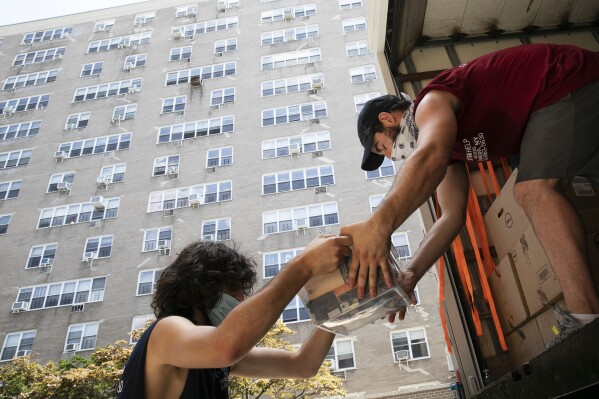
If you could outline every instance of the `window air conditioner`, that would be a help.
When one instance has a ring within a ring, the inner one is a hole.
[[[69,352],[78,351],[80,346],[80,344],[78,343],[69,343],[71,344],[66,344],[65,348],[65,352]]]
[[[137,66],[133,63],[126,63],[124,67],[124,71],[129,71],[135,68]]]
[[[136,86],[130,86],[128,90],[128,93],[131,94],[139,92],[141,90],[140,87]]]
[[[299,155],[301,153],[300,149],[299,144],[292,144],[290,147],[290,155]]]
[[[90,198],[90,202],[93,207],[100,210],[105,208],[104,198],[101,196],[93,196]]]
[[[72,186],[72,183],[70,182],[61,182],[57,183],[57,190],[60,191],[70,191]]]
[[[49,266],[41,266],[39,269],[40,274],[50,274],[52,271],[52,267],[51,265]]]
[[[178,166],[169,166],[167,169],[167,175],[177,175],[178,173]]]
[[[57,160],[63,160],[67,158],[68,156],[67,152],[65,151],[56,151],[54,154],[54,158]]]
[[[342,380],[346,380],[347,378],[346,371],[344,370],[340,371],[336,371],[332,373],[333,375],[338,377],[342,379]]]
[[[90,262],[98,258],[98,253],[96,252],[85,252],[83,256],[82,261],[86,262]]]
[[[315,159],[317,157],[321,157],[323,156],[323,152],[321,151],[314,151],[312,154],[312,155]]]
[[[175,39],[181,39],[182,35],[181,31],[174,31],[172,34],[172,38]]]
[[[203,85],[203,81],[200,76],[192,76],[190,80],[191,87],[192,86],[196,87],[200,87]]]
[[[130,47],[130,45],[126,43],[119,43],[118,46],[119,49],[122,49]]]
[[[61,36],[60,38],[63,39],[65,39],[69,37],[69,33],[68,32],[64,32]]]
[[[312,118],[308,120],[308,122],[310,125],[314,124],[318,124],[320,123],[320,119],[316,118]]]
[[[317,94],[317,89],[309,89],[308,91],[307,89],[307,94],[309,95],[313,95]]]
[[[308,228],[307,221],[306,219],[297,219],[293,221],[293,226],[294,230],[305,230]]]
[[[41,267],[45,267],[53,265],[53,258],[42,258],[41,261],[40,265]]]
[[[14,313],[18,313],[22,311],[27,311],[29,308],[29,302],[20,301],[18,302],[14,302],[11,307],[11,312]]]
[[[221,108],[221,104],[213,104],[215,105],[211,105],[210,107],[212,110],[216,110]]]
[[[14,107],[6,107],[5,109],[4,107],[3,113],[7,115],[11,115],[16,112],[16,108]]]
[[[196,15],[196,11],[194,10],[189,11],[187,13],[187,17],[195,17]]]
[[[191,206],[199,206],[201,203],[201,194],[193,193],[195,194],[190,194],[188,198],[188,201]]]
[[[322,87],[322,83],[320,82],[314,82],[313,81],[312,88],[317,89],[321,89]]]
[[[171,241],[169,240],[158,240],[158,247],[157,247],[159,255],[169,255],[170,253],[171,245]]]
[[[325,193],[327,192],[327,186],[321,186],[319,187],[315,187],[314,192],[316,193],[314,194]]]
[[[224,12],[226,9],[226,2],[221,0],[219,0],[218,3],[217,7],[219,12]]]
[[[21,350],[17,352],[16,356],[18,357],[31,356],[32,352],[31,350]]]
[[[216,167],[207,167],[206,169],[206,173],[214,173],[216,171]]]
[[[112,176],[98,176],[97,179],[97,184],[102,184],[104,185],[112,183]]]
[[[215,241],[215,235],[213,234],[206,234],[204,235],[203,236],[203,240],[206,241]]]
[[[67,124],[67,125],[65,130],[67,131],[71,131],[77,128],[77,124],[75,123],[71,123]]]
[[[80,312],[84,311],[85,304],[76,304],[76,305],[72,305],[71,310],[71,312]]]
[[[409,351],[407,350],[400,350],[394,352],[396,362],[406,361],[409,360]]]

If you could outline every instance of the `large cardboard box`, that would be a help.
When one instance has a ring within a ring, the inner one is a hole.
[[[599,208],[599,188],[595,187],[590,181],[583,177],[577,176],[572,179],[570,184],[566,187],[565,192],[566,197],[572,202],[576,209],[581,210],[596,208]]]
[[[519,368],[522,364],[527,362],[542,353],[545,349],[545,345],[535,320],[531,320],[521,327],[517,329],[506,337],[506,341],[509,351],[509,355],[513,369]]]
[[[540,333],[546,348],[552,340],[556,337],[559,332],[558,329],[558,318],[554,308],[549,308],[535,318]],[[563,309],[567,309],[566,308],[565,302],[562,300],[555,305],[559,306]]]
[[[511,254],[518,278],[520,282],[529,312],[533,315],[542,309],[545,305],[542,297],[546,301],[553,301],[561,292],[561,287],[541,244],[535,234],[531,225],[518,237],[518,241],[511,250]]]
[[[484,218],[488,233],[494,245],[498,258],[503,259],[507,253],[511,251],[520,236],[530,224],[530,223],[523,210],[516,202],[513,195],[513,190],[517,173],[517,169],[512,174],[502,189],[501,193],[495,200],[487,212]]]
[[[505,334],[512,331],[517,326],[524,322],[529,315],[529,312],[524,299],[522,288],[518,280],[512,259],[511,254],[507,254],[499,264],[489,278],[489,283],[502,328]]]

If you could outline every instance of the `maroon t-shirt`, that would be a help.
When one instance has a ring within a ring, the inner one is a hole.
[[[599,79],[599,54],[575,46],[543,44],[530,44],[502,50],[482,56],[464,64],[443,72],[437,76],[421,91],[415,101],[415,110],[426,93],[432,90],[445,90],[455,95],[460,100],[460,108],[457,117],[458,133],[451,157],[453,160],[472,161],[481,161],[519,153],[520,144],[528,120],[531,113],[554,103],[570,92],[583,87]]]

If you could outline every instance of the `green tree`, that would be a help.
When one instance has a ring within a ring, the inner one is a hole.
[[[344,396],[346,392],[342,384],[342,379],[330,373],[329,368],[329,363],[325,362],[320,368],[316,376],[309,379],[252,379],[244,377],[231,377],[229,381],[229,390],[231,399],[257,399],[263,396],[276,399],[293,399],[332,396]],[[289,335],[296,333],[281,322],[279,320],[258,344],[258,346],[291,350],[295,350],[283,337]]]

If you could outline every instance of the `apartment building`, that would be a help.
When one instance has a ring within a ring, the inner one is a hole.
[[[151,313],[151,294],[161,272],[187,244],[195,240],[229,241],[255,258],[259,266],[259,285],[263,285],[319,233],[338,233],[342,226],[366,219],[391,187],[397,166],[387,160],[377,171],[365,173],[359,167],[362,150],[355,133],[356,116],[366,100],[386,92],[390,79],[380,70],[367,44],[369,24],[369,1],[213,0],[193,1],[152,0],[136,4],[0,27],[0,238],[2,283],[0,293],[0,364],[32,353],[42,361],[89,354],[93,349],[128,337],[127,333],[144,325]],[[418,389],[446,392],[454,376],[438,312],[438,285],[435,273],[428,273],[416,287],[420,304],[410,310],[405,321],[391,325],[383,319],[348,336],[338,336],[328,356],[352,397],[394,397]],[[420,215],[415,213],[393,234],[393,246],[409,261],[423,236]],[[297,296],[282,313],[281,320],[298,333],[288,339],[298,346],[314,327],[302,302]]]

